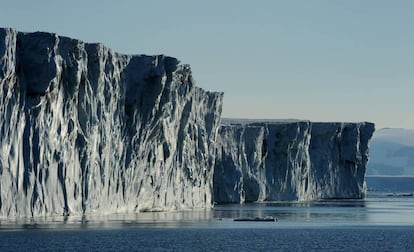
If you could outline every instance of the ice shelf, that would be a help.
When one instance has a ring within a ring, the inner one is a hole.
[[[309,200],[323,198],[363,198],[365,167],[368,157],[368,142],[374,129],[371,123],[314,123],[294,120],[266,121],[221,120],[223,93],[206,91],[195,86],[189,66],[167,56],[127,55],[117,53],[101,44],[92,44],[46,32],[25,33],[6,28],[0,31],[0,218],[36,216],[102,214],[147,211],[167,211],[180,209],[212,207],[214,202],[235,202],[281,200]]]

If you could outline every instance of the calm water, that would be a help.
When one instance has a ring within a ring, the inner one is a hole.
[[[374,228],[361,227],[341,228],[297,228],[293,229],[279,228],[256,228],[252,229],[242,228],[219,229],[213,228],[150,228],[146,229],[138,228],[110,229],[95,230],[91,229],[83,230],[28,230],[17,232],[1,232],[1,251],[57,251],[61,250],[86,251],[320,251],[411,251],[414,247],[414,232],[412,228],[404,227],[388,227]]]
[[[414,176],[367,176],[366,179],[368,188],[373,191],[394,192],[414,192]]]
[[[281,251],[414,251],[414,197],[381,193],[374,193],[364,200],[330,201],[322,201],[310,203],[285,203],[278,202],[263,204],[229,205],[220,205],[211,210],[183,211],[168,213],[142,213],[131,215],[117,215],[82,218],[72,217],[65,219],[63,217],[31,220],[0,221],[0,251],[120,251]],[[263,223],[257,222],[234,222],[233,218],[273,216],[278,218],[278,222]]]

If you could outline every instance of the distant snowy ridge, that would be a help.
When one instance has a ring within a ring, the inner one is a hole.
[[[261,120],[257,122],[251,120],[227,119],[220,128],[219,133],[214,176],[214,200],[218,203],[235,203],[257,201],[298,201],[337,198],[363,198],[366,190],[365,179],[365,170],[368,159],[368,143],[374,131],[374,125],[370,123],[313,123],[308,121],[290,120]]]
[[[387,128],[376,130],[371,142],[370,147],[371,158],[367,168],[367,175],[382,175],[395,176],[414,175],[414,130],[407,129]]]
[[[125,212],[152,210],[168,210],[211,206],[215,143],[220,119],[223,93],[205,91],[195,86],[188,65],[180,65],[177,59],[165,56],[125,55],[119,54],[100,44],[90,44],[77,40],[41,32],[23,33],[10,29],[0,29],[0,216],[33,216]]]
[[[375,140],[386,141],[401,145],[412,147],[414,147],[414,131],[413,129],[391,128],[383,128],[376,131],[373,137],[373,141]]]

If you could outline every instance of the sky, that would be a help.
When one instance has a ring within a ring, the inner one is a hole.
[[[181,63],[190,64],[197,85],[207,90],[224,92],[223,116],[239,118],[282,119],[305,119],[313,121],[345,121],[352,122],[367,121],[374,122],[377,128],[389,127],[414,129],[414,0],[285,0],[254,1],[240,0],[154,0],[150,1],[130,0],[74,0],[68,1],[50,0],[28,1],[16,0],[0,0],[0,26],[14,28],[24,32],[45,31],[79,39],[86,42],[100,42],[121,53],[132,54],[164,54],[178,58]]]

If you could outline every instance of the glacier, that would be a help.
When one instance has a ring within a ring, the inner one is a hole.
[[[303,201],[323,199],[332,199],[363,198],[366,192],[365,175],[368,158],[368,143],[374,131],[374,124],[366,122],[360,123],[323,123],[295,120],[245,120],[223,119],[223,125],[219,128],[214,178],[214,199],[216,203],[232,203],[278,201]]]
[[[177,59],[165,56],[125,55],[117,53],[99,43],[85,43],[81,41],[44,32],[24,33],[8,28],[0,29],[0,217],[23,216],[72,215],[141,211],[168,210],[211,206],[215,143],[221,114],[223,93],[209,92],[195,86],[189,66],[180,64]]]
[[[228,203],[259,202],[279,200],[298,201],[333,198],[362,198],[365,192],[365,168],[368,158],[368,143],[374,130],[373,123],[319,123],[297,120],[248,120],[222,119],[223,93],[204,90],[196,86],[189,65],[182,64],[175,58],[162,55],[153,56],[120,54],[99,43],[85,43],[79,40],[44,32],[25,33],[9,28],[0,28],[0,218],[123,213],[146,211],[163,211],[213,207],[215,203]]]

